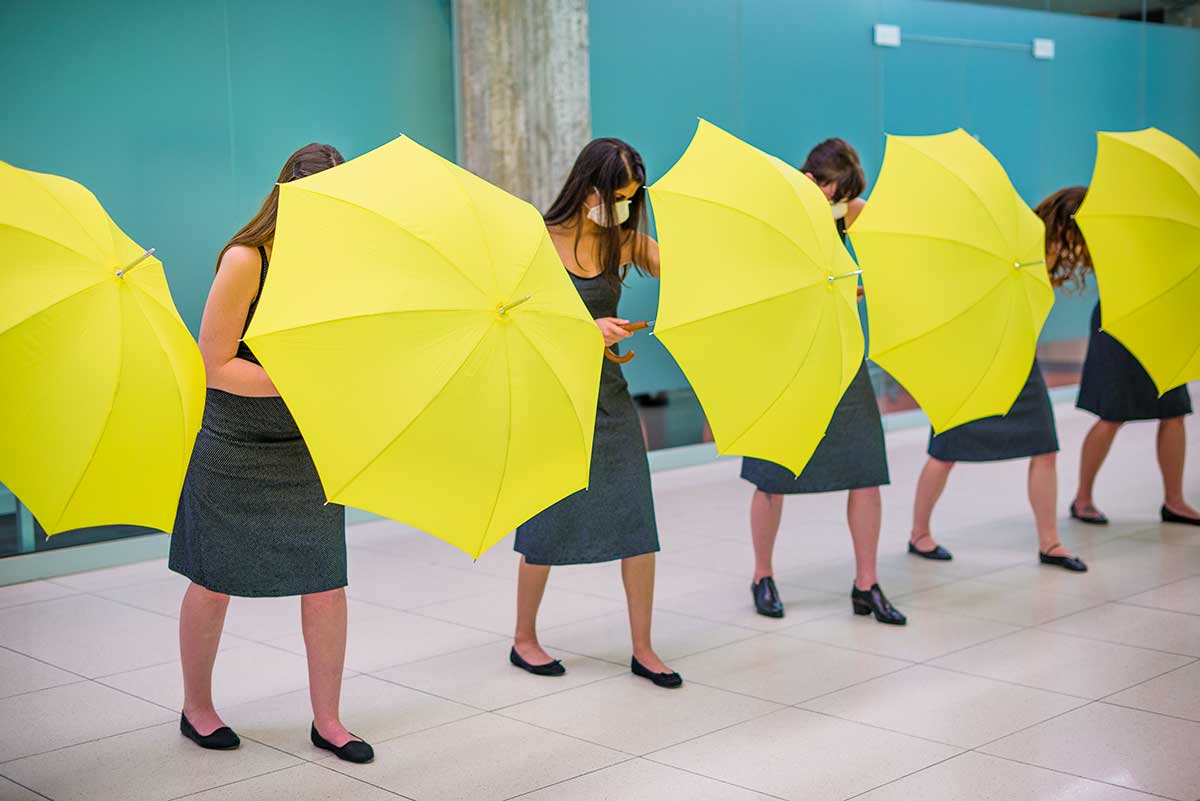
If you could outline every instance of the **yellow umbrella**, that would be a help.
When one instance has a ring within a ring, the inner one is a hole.
[[[1091,186],[1076,216],[1094,261],[1101,299],[1103,328],[1128,348],[1148,371],[1160,394],[1200,377],[1200,213],[1200,158],[1181,142],[1155,128],[1125,133],[1099,133],[1098,154]]]
[[[200,355],[172,301],[161,263],[124,234],[86,188],[65,178],[23,170],[0,162],[0,371],[6,387],[0,397],[0,478],[32,512],[48,534],[102,524],[134,524],[171,531],[187,466],[203,412],[205,376]]]
[[[851,228],[851,239],[862,268],[867,297],[871,356],[911,393],[939,432],[973,420],[1007,413],[1029,376],[1039,334],[1055,298],[1044,265],[1044,224],[1019,196],[996,158],[962,129],[934,136],[889,136],[881,173],[865,208]]]
[[[693,140],[679,162],[650,189],[663,264],[661,292],[655,332],[678,362],[701,400],[720,452],[766,458],[800,474],[825,433],[835,407],[862,363],[864,343],[856,306],[856,266],[839,239],[827,199],[806,175],[701,119]]]
[[[308,445],[329,500],[365,509],[420,527],[476,557],[535,513],[587,485],[604,339],[568,277],[536,209],[403,137],[338,167],[281,186],[278,228],[264,294],[246,339],[287,402]]]

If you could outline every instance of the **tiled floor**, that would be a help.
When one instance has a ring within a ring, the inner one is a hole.
[[[0,589],[0,800],[113,801],[380,801],[402,797],[422,801],[762,801],[766,799],[913,801],[1200,799],[1200,530],[1156,523],[1160,495],[1152,423],[1123,430],[1100,481],[1099,497],[1114,523],[1103,530],[1062,522],[1062,539],[1091,562],[1092,572],[1082,576],[1037,566],[1022,463],[965,465],[956,470],[934,523],[956,561],[938,565],[903,554],[915,475],[922,464],[926,431],[905,429],[888,435],[893,485],[884,489],[885,521],[880,563],[882,584],[911,619],[906,629],[886,627],[850,614],[847,596],[852,573],[842,494],[788,500],[776,567],[789,614],[782,621],[757,617],[750,608],[746,486],[734,460],[656,474],[656,498],[662,535],[656,632],[659,650],[688,680],[680,692],[661,691],[627,673],[629,649],[619,570],[613,565],[556,570],[544,603],[543,639],[569,668],[565,679],[533,678],[507,665],[508,634],[513,622],[515,559],[506,541],[475,563],[438,541],[390,522],[351,528],[350,640],[343,704],[346,723],[376,746],[378,759],[368,767],[342,764],[309,745],[305,662],[296,600],[236,600],[231,609],[214,684],[224,716],[243,736],[244,748],[232,753],[202,752],[177,734],[179,682],[174,621],[184,586],[160,561]],[[1087,417],[1060,405],[1060,493],[1071,491]],[[1189,493],[1200,501],[1200,424],[1192,418]]]

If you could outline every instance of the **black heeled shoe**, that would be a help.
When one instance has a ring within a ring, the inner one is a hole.
[[[1172,511],[1163,505],[1160,511],[1162,521],[1166,523],[1172,523],[1197,526],[1200,526],[1200,518],[1194,518],[1178,514]]]
[[[315,726],[315,722],[311,726],[310,736],[312,744],[318,748],[333,752],[338,758],[348,762],[362,764],[371,762],[374,758],[374,752],[372,746],[360,739],[352,740],[339,747],[332,744],[321,736]]]
[[[910,541],[908,544],[908,553],[930,560],[941,561],[951,561],[953,557],[951,553],[940,545],[936,545],[934,548],[927,551],[923,551],[916,548],[914,544]]]
[[[669,689],[673,689],[681,687],[683,683],[681,676],[677,672],[667,673],[655,673],[647,669],[634,656],[631,661],[631,670],[634,675],[650,680],[657,686]]]
[[[1084,515],[1078,511],[1074,502],[1069,505],[1069,514],[1071,518],[1085,524],[1094,525],[1108,525],[1109,521],[1107,517],[1103,514],[1098,512],[1094,515]]]
[[[852,586],[851,600],[854,614],[859,615],[867,615],[874,614],[876,620],[881,623],[893,625],[906,625],[907,618],[889,602],[877,582],[867,591],[859,590],[856,586]]]
[[[181,734],[191,740],[202,748],[214,750],[232,750],[240,747],[240,738],[230,727],[224,726],[215,730],[208,735],[201,735],[181,712],[180,727]]]
[[[757,582],[752,584],[752,591],[755,607],[758,614],[769,617],[776,618],[784,618],[784,608],[774,581],[772,577],[768,576]]]
[[[1072,572],[1087,572],[1088,569],[1085,563],[1077,557],[1072,555],[1064,556],[1053,556],[1045,552],[1039,550],[1039,560],[1041,564],[1048,565],[1057,566]],[[1062,547],[1060,543],[1056,543],[1047,550],[1052,551],[1057,548]]]
[[[560,676],[565,675],[566,670],[559,660],[555,660],[551,662],[539,665],[535,665],[528,662],[518,654],[514,646],[510,651],[510,663],[515,666],[524,670],[534,675],[543,676]]]

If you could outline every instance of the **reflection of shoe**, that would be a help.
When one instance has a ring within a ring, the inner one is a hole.
[[[679,674],[675,672],[669,673],[656,673],[652,672],[646,668],[638,661],[636,657],[633,657],[631,663],[631,671],[636,675],[648,679],[658,686],[664,688],[673,689],[681,687],[683,683],[682,679]]]
[[[857,615],[869,615],[873,613],[877,621],[881,623],[896,625],[906,625],[906,617],[892,606],[882,591],[877,582],[868,591],[863,591],[853,586],[851,596],[853,612]]]
[[[532,674],[540,676],[561,676],[565,674],[566,670],[559,660],[555,660],[551,662],[539,665],[535,665],[528,662],[519,655],[514,647],[510,652],[510,660],[511,664],[524,670]]]
[[[774,618],[784,618],[784,608],[772,577],[768,576],[751,585],[756,610],[758,614]]]
[[[361,764],[371,762],[374,758],[374,752],[372,746],[360,739],[351,740],[339,747],[334,745],[323,738],[317,730],[314,723],[311,728],[310,737],[313,745],[324,750],[331,751],[343,761]]]
[[[670,402],[667,392],[657,392],[655,393],[640,393],[633,396],[633,398],[641,407],[651,408],[667,406]]]
[[[932,549],[926,551],[918,550],[910,540],[908,547],[908,553],[919,556],[923,558],[938,561],[949,561],[953,558],[951,553],[940,545],[936,546]]]
[[[1170,510],[1164,505],[1161,509],[1161,517],[1163,522],[1200,526],[1200,518],[1194,518],[1178,514]]]
[[[1039,560],[1041,564],[1058,566],[1070,571],[1077,572],[1087,572],[1088,569],[1085,563],[1077,557],[1071,555],[1065,556],[1052,556],[1045,552],[1039,551]],[[1052,551],[1062,546],[1058,542],[1047,550]]]
[[[1088,515],[1078,512],[1074,502],[1071,502],[1069,509],[1070,517],[1083,523],[1093,525],[1106,525],[1110,522],[1104,514],[1098,512],[1093,515]]]
[[[206,735],[200,735],[188,720],[185,715],[181,714],[180,728],[183,735],[203,748],[215,750],[231,750],[240,747],[240,737],[228,726],[221,727]]]

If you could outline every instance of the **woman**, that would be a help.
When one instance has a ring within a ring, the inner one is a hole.
[[[537,613],[552,566],[621,560],[633,643],[632,672],[666,688],[680,687],[683,680],[666,666],[654,651],[650,640],[656,553],[659,549],[647,457],[639,420],[619,364],[605,359],[602,366],[589,487],[566,498],[517,528],[515,548],[523,557],[519,568],[516,629],[509,662],[535,675],[554,676],[565,674],[565,668],[542,649],[536,631]],[[605,138],[592,141],[582,150],[556,200],[545,216],[546,226],[571,279],[603,334],[607,348],[630,336],[617,312],[622,283],[631,264],[656,277],[659,264],[657,244],[639,230],[645,201],[645,170],[638,151],[619,139]]]
[[[1164,522],[1200,525],[1200,511],[1188,504],[1182,494],[1186,444],[1184,417],[1192,412],[1190,394],[1186,385],[1172,389],[1160,397],[1152,380],[1136,358],[1111,335],[1101,330],[1101,308],[1097,302],[1091,317],[1091,330],[1076,406],[1099,417],[1086,436],[1082,448],[1078,490],[1069,508],[1071,517],[1085,523],[1104,525],[1109,520],[1095,505],[1093,495],[1095,480],[1118,431],[1127,421],[1158,420],[1157,455],[1164,488],[1164,499],[1159,515]],[[1053,209],[1052,217],[1047,217],[1047,240],[1056,240],[1058,251],[1081,265],[1090,266],[1090,255],[1073,215],[1086,195],[1086,186],[1063,189],[1046,199],[1042,205]]]
[[[339,719],[339,703],[346,644],[346,557],[344,507],[325,503],[325,495],[306,446],[289,411],[253,353],[241,339],[253,318],[267,274],[275,231],[280,189],[274,186],[256,215],[222,249],[202,320],[199,342],[207,374],[206,408],[184,484],[170,550],[169,567],[193,581],[184,595],[180,618],[180,646],[185,698],[180,723],[182,734],[206,749],[236,749],[241,741],[216,713],[211,693],[212,673],[230,595],[253,597],[300,595],[313,713],[310,737],[313,744],[351,762],[371,761],[373,748],[348,732]],[[295,180],[341,164],[344,157],[330,145],[310,144],[294,153],[284,165],[277,183]]]
[[[784,495],[848,490],[847,517],[856,560],[856,570],[851,596],[854,614],[873,614],[878,622],[904,626],[907,618],[890,604],[877,582],[876,559],[881,522],[880,486],[889,482],[882,423],[865,360],[835,410],[825,436],[799,477],[776,463],[748,457],[743,460],[741,477],[757,486],[751,502],[750,518],[756,568],[751,591],[757,612],[768,617],[784,617],[784,607],[775,584],[772,557],[781,518]],[[839,235],[845,240],[847,226],[854,221],[866,203],[859,196],[865,187],[865,177],[857,152],[844,140],[833,138],[820,143],[809,154],[800,169],[820,187],[831,204]]]
[[[1055,566],[1074,572],[1087,572],[1086,564],[1067,550],[1059,541],[1055,511],[1057,500],[1056,454],[1059,448],[1053,411],[1043,376],[1035,358],[1028,378],[1009,413],[967,423],[931,437],[928,452],[930,457],[919,478],[914,505],[912,534],[908,547],[909,553],[923,558],[946,561],[952,558],[951,553],[934,541],[931,531],[931,516],[954,465],[958,461],[979,462],[1029,458],[1028,495],[1034,514],[1039,544],[1040,564]],[[1047,268],[1052,286],[1058,288],[1069,282],[1078,287],[1083,285],[1086,270],[1081,237],[1064,242],[1061,232],[1071,212],[1065,211],[1059,193],[1044,200],[1035,210],[1046,224],[1045,247]]]

